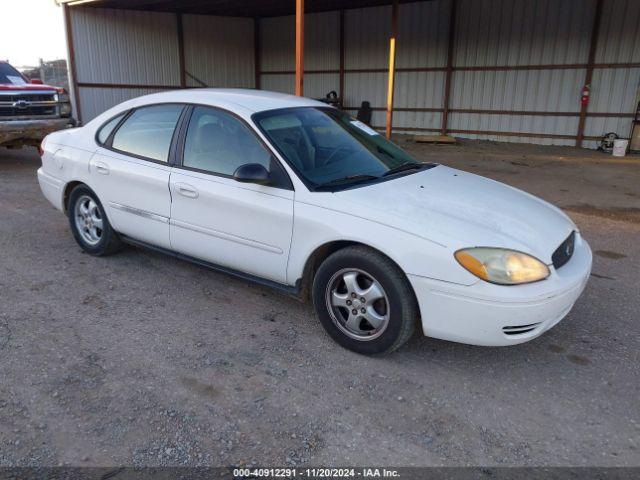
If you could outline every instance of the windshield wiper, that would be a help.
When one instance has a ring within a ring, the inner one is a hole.
[[[317,185],[313,190],[319,190],[347,183],[357,183],[363,181],[371,180],[381,178],[374,175],[361,174],[344,177],[332,180],[328,182]]]
[[[407,163],[391,169],[384,173],[383,176],[387,176],[402,172],[404,171],[422,169],[425,165],[425,164],[415,162],[417,163]]]

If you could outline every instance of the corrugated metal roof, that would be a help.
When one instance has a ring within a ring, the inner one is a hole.
[[[295,13],[295,0],[217,0],[213,1],[193,0],[165,0],[161,1],[147,0],[85,0],[89,2],[71,6],[75,9],[91,7],[157,11],[167,12],[225,16],[266,17],[290,15]],[[306,12],[319,12],[334,11],[342,9],[359,8],[390,4],[393,0],[306,0],[305,5]],[[78,0],[55,0],[59,3],[68,3]],[[416,0],[400,0],[401,3],[408,2]]]

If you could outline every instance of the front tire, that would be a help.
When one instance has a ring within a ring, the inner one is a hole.
[[[388,258],[372,249],[362,246],[352,246],[335,252],[324,261],[316,272],[313,283],[313,301],[317,316],[325,329],[334,340],[344,347],[361,354],[379,354],[392,352],[405,343],[412,335],[419,313],[414,293],[405,275],[399,267]]]
[[[69,197],[68,214],[71,230],[76,241],[85,252],[97,256],[108,255],[116,252],[122,248],[122,243],[117,234],[110,225],[102,205],[94,192],[85,185],[79,185],[73,189]]]

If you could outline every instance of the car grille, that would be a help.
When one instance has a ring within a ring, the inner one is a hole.
[[[39,94],[25,93],[9,93],[8,95],[4,95],[4,94],[0,97],[0,101],[5,102],[15,102],[21,100],[32,102],[36,102],[55,101],[55,93],[43,93]]]
[[[502,328],[505,335],[518,335],[528,333],[536,329],[541,323],[539,321],[538,323],[516,326],[506,326]]]
[[[552,256],[552,262],[555,268],[558,269],[565,265],[569,261],[572,256],[574,252],[575,246],[575,230],[567,238],[555,251]]]
[[[0,118],[30,118],[53,117],[58,115],[58,107],[56,93],[2,93],[0,96]]]

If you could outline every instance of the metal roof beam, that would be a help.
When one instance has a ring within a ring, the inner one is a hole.
[[[76,6],[151,11],[227,16],[264,17],[295,15],[295,1],[291,0],[157,0],[57,0],[60,4],[65,3],[72,7]],[[393,4],[393,0],[306,0],[305,11],[308,13],[377,6]],[[400,3],[409,3],[416,0],[400,0]]]

